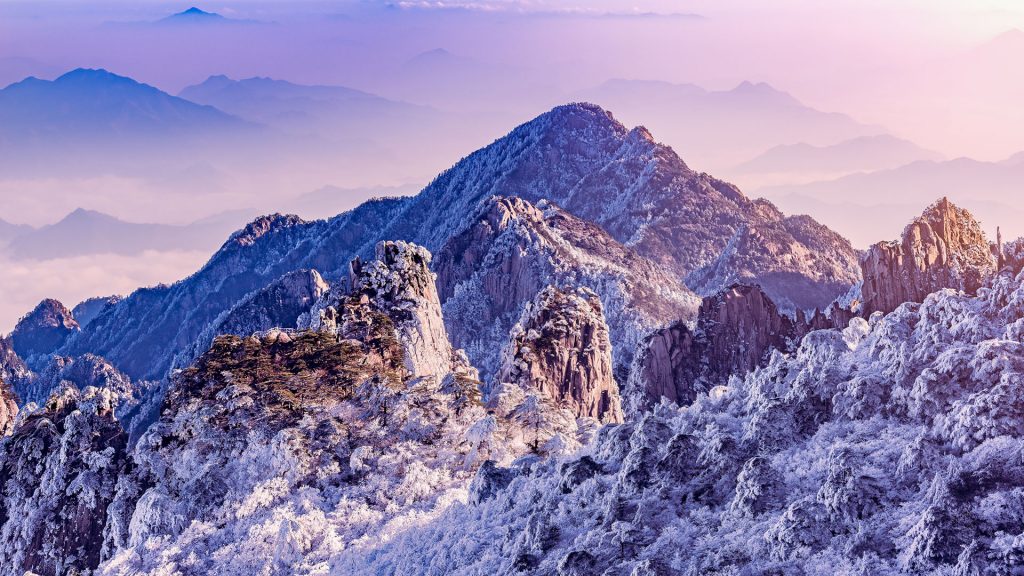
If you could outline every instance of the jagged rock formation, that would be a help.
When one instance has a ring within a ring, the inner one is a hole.
[[[0,337],[0,379],[15,387],[19,386],[21,383],[31,378],[32,373],[22,360],[14,350],[10,337]]]
[[[651,334],[641,346],[630,374],[630,379],[626,387],[630,406],[635,410],[652,405],[663,397],[679,405],[688,405],[701,393],[709,391],[714,386],[727,384],[730,376],[742,376],[767,362],[772,351],[791,351],[797,346],[807,327],[780,313],[770,298],[757,286],[734,285],[702,302],[694,329],[683,322],[676,322]]]
[[[667,271],[615,240],[597,226],[579,219],[549,202],[541,202],[537,207],[517,197],[507,198],[494,197],[484,203],[465,231],[448,241],[435,259],[439,292],[449,333],[455,346],[466,349],[486,379],[493,377],[512,326],[518,321],[524,308],[549,284],[588,287],[599,295],[610,330],[615,365],[620,368],[628,367],[632,353],[640,339],[667,318],[693,318],[700,300]]]
[[[514,383],[526,389],[538,390],[559,405],[568,408],[576,417],[587,417],[608,423],[622,423],[623,416],[618,387],[614,379],[610,343],[600,300],[594,292],[584,288],[572,292],[549,286],[543,290],[523,313],[523,317],[514,329],[497,379],[501,382]]]
[[[627,129],[595,105],[561,106],[522,126],[449,169],[416,197],[375,200],[327,221],[306,222],[280,214],[260,219],[232,237],[199,272],[176,284],[138,290],[90,322],[59,351],[67,357],[90,353],[105,357],[134,379],[163,379],[169,373],[186,348],[219,317],[246,296],[293,270],[313,267],[331,279],[343,276],[352,257],[370,258],[378,240],[406,240],[438,253],[449,239],[477,223],[473,217],[491,197],[517,195],[534,204],[547,198],[575,216],[595,223],[635,253],[667,268],[679,279],[694,273],[700,293],[710,293],[729,278],[752,278],[783,306],[791,300],[797,309],[824,307],[859,279],[853,250],[835,234],[804,219],[785,219],[768,202],[748,200],[735,187],[690,169],[670,148],[655,143],[645,129]],[[621,348],[614,308],[599,286],[591,286],[603,299],[616,349]],[[743,229],[758,232],[742,242],[732,242]],[[475,354],[469,343],[456,334],[455,340]],[[719,261],[715,274],[699,271]],[[734,256],[719,258],[733,246]]]
[[[353,291],[367,297],[374,307],[386,314],[394,323],[398,339],[402,344],[405,354],[405,365],[410,374],[417,376],[433,375],[442,378],[452,371],[453,350],[446,331],[434,276],[429,267],[431,255],[426,249],[409,243],[388,241],[377,244],[375,252],[376,260],[365,264],[359,259],[352,260],[350,282]]]
[[[80,330],[79,326],[72,314],[62,303],[53,299],[46,299],[19,321],[10,335],[13,348],[17,354],[31,365],[37,356],[44,356],[57,350],[71,336]]]
[[[973,293],[981,286],[985,278],[995,272],[996,263],[982,229],[969,212],[952,204],[946,197],[934,204],[905,228],[900,241],[874,244],[860,260],[864,280],[862,290],[862,315],[868,315],[876,311],[888,313],[904,302],[920,302],[929,294],[942,288],[952,288]]]
[[[18,411],[18,406],[14,391],[0,376],[0,437],[5,436],[13,430]]]
[[[102,573],[155,573],[172,564],[186,573],[304,573],[321,570],[343,549],[376,542],[383,526],[404,527],[420,523],[462,496],[479,466],[489,458],[506,465],[527,449],[514,422],[488,413],[457,377],[423,379],[407,368],[406,351],[422,359],[416,345],[434,346],[429,337],[400,342],[403,331],[385,311],[391,312],[398,322],[427,321],[423,313],[439,311],[437,298],[428,298],[433,277],[427,270],[428,252],[416,246],[390,243],[380,245],[380,262],[353,265],[354,291],[323,310],[318,330],[274,331],[248,337],[220,336],[194,365],[177,374],[164,402],[160,418],[139,441],[134,456],[136,467],[122,479],[110,509],[105,547],[113,555]],[[409,323],[404,331],[427,325]]]
[[[352,256],[363,252],[368,244],[371,251],[383,223],[394,217],[395,208],[407,199],[387,199],[367,202],[358,208],[328,221],[305,222],[294,216],[274,215],[260,218],[232,236],[203,268],[188,278],[169,286],[164,285],[137,290],[92,321],[59,352],[64,355],[73,356],[89,353],[105,357],[126,374],[137,380],[157,380],[165,378],[174,367],[182,368],[189,365],[184,351],[221,316],[247,296],[269,285],[285,274],[300,269],[317,269],[327,277],[340,277],[346,270]],[[182,364],[173,363],[179,357]]]
[[[115,295],[116,296],[100,297],[90,298],[79,303],[72,310],[72,315],[81,327],[85,327],[94,319],[107,309],[118,303],[123,297]]]
[[[113,498],[115,485],[126,462],[126,437],[114,416],[112,400],[106,391],[90,388],[83,391],[68,386],[55,394],[43,410],[30,414],[17,426],[12,435],[0,441],[0,564],[8,574],[34,573],[43,576],[89,573],[100,564],[107,507]]]

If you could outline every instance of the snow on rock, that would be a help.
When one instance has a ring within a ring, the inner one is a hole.
[[[400,241],[385,241],[377,244],[375,252],[376,260],[364,264],[359,258],[352,261],[349,283],[353,291],[366,296],[374,306],[389,316],[392,320],[405,353],[405,367],[414,376],[435,376],[442,378],[452,371],[453,350],[446,331],[434,275],[430,270],[431,255],[425,248]]]
[[[663,404],[636,421],[601,429],[593,443],[563,463],[543,460],[478,501],[454,506],[435,520],[372,548],[345,550],[335,562],[334,574],[490,574],[523,571],[535,574],[880,574],[1013,574],[1023,559],[1024,407],[1017,396],[1024,382],[1024,277],[1003,274],[973,296],[946,289],[867,321],[853,321],[847,330],[811,331],[793,353],[774,352],[766,365],[733,382],[717,397],[701,396],[685,409]]]
[[[307,312],[330,288],[317,270],[301,269],[287,273],[264,287],[247,295],[231,308],[223,313],[204,330],[185,351],[174,359],[174,366],[188,366],[200,355],[209,348],[216,336],[230,334],[245,336],[275,328],[296,328],[300,316]]]
[[[148,430],[134,449],[132,470],[121,478],[110,511],[105,547],[112,553],[98,574],[326,574],[342,551],[375,546],[412,527],[428,523],[454,504],[466,501],[477,469],[512,465],[514,458],[530,450],[526,438],[537,440],[517,422],[498,414],[488,414],[480,402],[479,385],[462,370],[442,379],[419,376],[407,369],[406,345],[388,311],[400,321],[416,317],[416,308],[428,291],[424,252],[413,246],[384,246],[380,266],[356,265],[359,288],[331,307],[336,322],[331,330],[273,330],[249,337],[221,336],[195,364],[177,375],[166,397],[159,421]]]
[[[690,404],[700,393],[706,393],[715,386],[727,384],[731,376],[740,377],[767,362],[772,351],[792,351],[807,330],[805,325],[780,313],[770,298],[757,286],[734,285],[719,293],[704,299],[698,312],[696,325],[692,328],[683,322],[675,322],[647,337],[641,345],[632,368],[626,390],[631,414],[658,403],[663,398],[681,405]]]
[[[890,312],[904,302],[921,302],[928,294],[943,288],[952,288],[972,293],[980,287],[987,276],[995,272],[996,260],[980,226],[969,212],[952,204],[947,198],[942,198],[906,227],[900,241],[874,244],[860,260],[864,281],[862,289],[863,307],[862,314],[868,315],[875,311]]]
[[[577,417],[589,417],[603,422],[622,423],[623,417],[618,388],[612,372],[611,346],[600,300],[595,293],[583,287],[571,292],[548,285],[527,308],[514,328],[497,379],[501,382],[514,383],[528,390],[536,390],[558,404],[566,407]]]
[[[79,326],[72,314],[62,303],[53,299],[46,299],[41,302],[27,315],[21,318],[9,336],[15,352],[31,366],[45,362],[45,357],[56,350],[71,336],[80,330]]]
[[[5,382],[3,378],[0,378],[0,437],[5,436],[12,431],[19,411],[15,394],[12,388]]]
[[[495,197],[489,199],[470,220],[467,229],[447,242],[435,259],[439,290],[447,326],[454,344],[465,349],[488,383],[499,369],[500,355],[514,324],[519,320],[525,307],[549,284],[589,288],[599,296],[609,329],[615,367],[623,372],[631,360],[633,351],[641,338],[669,318],[693,318],[700,300],[663,268],[620,243],[598,227],[582,220],[546,200],[535,206],[518,197]]]
[[[115,486],[126,462],[126,436],[114,416],[112,398],[107,391],[89,387],[82,391],[72,387],[65,387],[54,394],[44,408],[21,419],[10,436],[0,440],[0,564],[5,574],[32,573],[42,575],[89,574],[100,562],[108,506],[113,498]]]

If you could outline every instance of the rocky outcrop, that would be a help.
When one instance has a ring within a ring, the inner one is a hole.
[[[770,298],[757,286],[736,285],[703,301],[694,328],[683,322],[676,322],[651,334],[642,345],[632,368],[627,388],[630,409],[637,409],[649,406],[663,397],[680,405],[690,404],[699,393],[706,392],[716,385],[725,385],[733,374],[739,377],[764,364],[772,350],[793,350],[807,327],[780,313]]]
[[[329,291],[329,285],[316,270],[302,269],[287,273],[265,287],[246,296],[228,311],[223,314],[198,336],[190,347],[175,359],[174,366],[188,366],[210,347],[215,337],[228,334],[246,336],[276,328],[292,329],[297,327],[299,317],[308,312],[313,305]]]
[[[53,299],[46,299],[19,321],[10,335],[11,341],[16,353],[31,364],[34,357],[49,354],[56,350],[72,335],[80,330],[79,325],[75,320],[71,311],[58,301]]]
[[[391,319],[404,350],[406,369],[414,376],[433,375],[442,378],[452,372],[453,349],[446,332],[434,276],[430,269],[431,254],[424,248],[401,241],[385,241],[376,245],[376,260],[366,263],[357,258],[352,262],[350,280],[352,291],[366,297],[373,305]]]
[[[6,381],[8,385],[16,388],[23,382],[32,377],[32,374],[21,358],[14,350],[10,337],[0,337],[0,380]]]
[[[107,391],[91,388],[82,391],[68,386],[55,394],[43,409],[26,417],[9,437],[0,442],[0,565],[9,574],[33,573],[43,576],[89,573],[100,563],[107,508],[113,498],[116,482],[126,462],[126,437],[114,416],[111,399]]]
[[[1,377],[0,379],[0,437],[7,435],[13,430],[18,411],[18,407],[14,391]]]
[[[952,204],[946,197],[931,206],[905,228],[900,241],[874,244],[860,260],[863,276],[862,299],[862,314],[866,316],[876,311],[888,313],[904,302],[921,302],[929,294],[943,288],[953,288],[972,294],[981,286],[987,276],[995,271],[996,262],[981,227],[969,212]]]
[[[622,422],[623,416],[618,387],[613,375],[611,347],[600,301],[595,293],[585,288],[569,291],[550,286],[543,290],[527,308],[514,330],[498,375],[499,382],[517,384],[527,390],[537,390],[556,404],[568,408],[576,417],[587,417],[610,423]]]
[[[661,324],[664,318],[693,318],[700,299],[683,286],[679,280],[660,266],[617,241],[596,225],[582,220],[547,201],[534,205],[518,197],[494,197],[485,202],[470,221],[468,228],[451,239],[437,255],[434,261],[446,324],[454,345],[465,349],[486,380],[492,379],[499,367],[501,350],[507,342],[512,327],[520,318],[524,309],[548,284],[589,287],[600,297],[610,332],[615,366],[620,369],[628,367],[635,347],[642,337]]]

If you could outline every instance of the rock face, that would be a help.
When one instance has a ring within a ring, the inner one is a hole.
[[[114,295],[116,296],[100,297],[90,298],[79,303],[72,310],[72,315],[81,327],[85,327],[95,318],[108,308],[118,303],[123,297]]]
[[[7,438],[0,442],[0,565],[5,567],[5,573],[32,573],[48,576],[91,572],[100,562],[107,507],[113,498],[115,485],[126,461],[126,437],[114,416],[110,396],[104,391],[91,388],[81,392],[71,386],[54,395],[43,410],[27,416]]]
[[[32,374],[19,355],[14,351],[10,337],[7,337],[0,337],[0,380],[3,380],[11,386],[18,387],[20,383],[31,378]]]
[[[16,417],[18,413],[18,407],[13,389],[0,377],[0,437],[5,436],[13,430]]]
[[[807,327],[779,313],[773,302],[759,287],[735,285],[724,291],[705,299],[700,308],[695,328],[691,329],[683,322],[676,322],[650,335],[641,346],[632,369],[627,389],[630,408],[648,407],[663,397],[681,405],[691,404],[698,393],[709,391],[713,386],[726,384],[732,375],[740,377],[765,363],[772,350],[788,351],[795,348]]]
[[[594,292],[581,287],[574,292],[550,286],[543,290],[524,312],[523,317],[514,329],[498,378],[500,382],[516,383],[526,389],[537,390],[559,405],[566,407],[578,417],[589,417],[607,423],[618,423],[624,421],[618,387],[613,376],[611,346],[600,300]]]
[[[683,286],[681,282],[665,269],[620,243],[597,226],[580,219],[549,202],[541,202],[537,207],[518,197],[504,198],[497,197],[489,199],[474,216],[468,228],[447,242],[434,261],[446,323],[454,345],[466,349],[486,379],[495,376],[502,351],[512,327],[521,317],[524,309],[548,284],[587,287],[599,295],[610,330],[615,366],[622,368],[628,367],[634,349],[642,337],[668,318],[693,318],[700,299]]]
[[[862,314],[866,316],[876,311],[888,313],[904,302],[922,302],[926,295],[943,288],[953,288],[973,293],[981,286],[985,278],[995,272],[996,262],[981,227],[969,212],[952,204],[946,197],[934,204],[905,228],[900,241],[874,244],[860,260],[864,280],[862,290]]]
[[[211,324],[184,353],[175,358],[174,365],[187,366],[208,349],[216,336],[230,334],[245,336],[275,328],[296,328],[298,318],[309,310],[329,290],[329,285],[316,270],[302,269],[287,273],[265,287],[248,295]]]
[[[48,354],[54,352],[72,335],[77,333],[80,329],[71,312],[59,301],[51,299],[46,299],[18,322],[10,336],[14,349],[20,357],[30,362],[35,356]]]
[[[425,248],[404,242],[385,241],[376,246],[376,260],[365,264],[358,258],[352,261],[350,282],[353,292],[363,295],[379,310],[388,316],[394,323],[398,339],[404,350],[406,369],[414,376],[434,375],[442,378],[452,371],[453,350],[446,331],[434,275],[430,270],[431,255]]]

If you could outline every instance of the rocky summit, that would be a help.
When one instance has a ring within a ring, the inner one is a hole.
[[[890,312],[905,301],[920,302],[930,293],[942,288],[953,288],[974,293],[995,270],[997,262],[979,224],[969,212],[952,204],[946,197],[926,209],[924,213],[905,228],[900,241],[884,242],[873,245],[860,261],[864,280],[862,289],[863,311],[867,315],[875,311]]]

